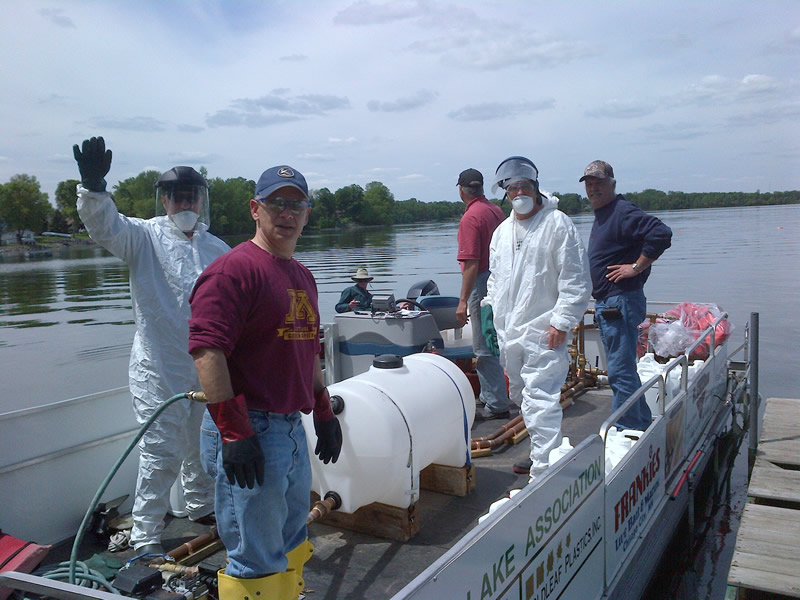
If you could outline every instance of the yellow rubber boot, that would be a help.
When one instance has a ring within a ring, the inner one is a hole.
[[[292,598],[292,600],[297,600],[304,587],[304,581],[302,577],[304,565],[308,562],[313,554],[313,546],[307,537],[304,541],[286,555],[288,562],[287,573],[293,572],[296,574],[298,585],[297,593]]]
[[[304,565],[309,561],[313,554],[314,547],[307,537],[304,541],[286,555],[288,560],[288,565],[287,570],[295,570],[300,578],[302,578]]]
[[[238,578],[229,576],[222,569],[218,573],[218,584],[219,600],[296,600],[303,588],[304,583],[293,570],[257,578]]]

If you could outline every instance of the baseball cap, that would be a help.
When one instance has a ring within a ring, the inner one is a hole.
[[[302,192],[308,200],[308,187],[304,176],[298,171],[287,165],[282,165],[273,167],[264,171],[261,175],[256,185],[255,199],[263,199],[282,187],[293,187]]]
[[[606,162],[599,160],[595,160],[588,165],[585,169],[584,174],[579,180],[579,182],[583,182],[586,177],[595,177],[600,179],[613,178],[614,176],[613,168]]]
[[[461,172],[458,179],[457,185],[469,187],[482,186],[484,182],[482,173],[472,167]]]

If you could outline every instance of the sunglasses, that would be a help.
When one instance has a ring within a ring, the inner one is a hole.
[[[288,208],[291,213],[295,215],[300,215],[309,208],[310,204],[307,200],[292,200],[278,196],[264,200],[259,200],[265,207],[268,210],[273,213],[278,214]]]

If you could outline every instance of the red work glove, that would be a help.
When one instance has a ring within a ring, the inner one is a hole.
[[[237,484],[242,488],[252,489],[257,482],[258,486],[263,484],[265,458],[250,424],[246,401],[242,393],[235,397],[220,403],[208,404],[208,410],[220,432],[223,444],[222,449],[223,467],[231,485]]]

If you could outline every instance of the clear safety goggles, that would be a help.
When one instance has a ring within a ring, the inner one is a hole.
[[[505,190],[507,194],[512,195],[512,194],[521,193],[528,196],[533,196],[536,189],[535,183],[526,180],[516,183],[509,184],[505,186]]]

